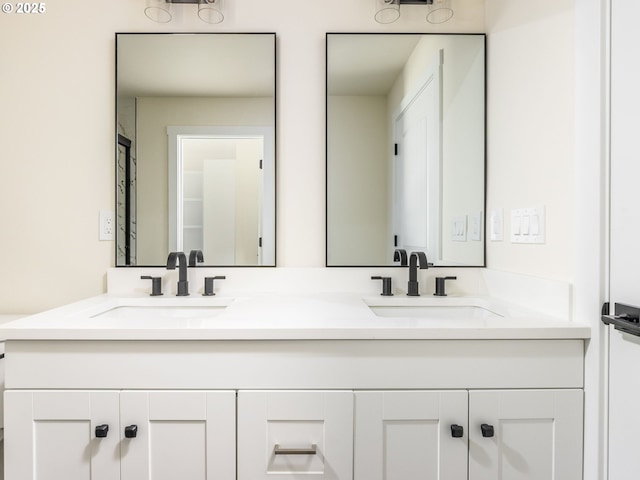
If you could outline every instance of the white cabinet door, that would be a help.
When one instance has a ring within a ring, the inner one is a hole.
[[[122,391],[120,397],[121,432],[121,464],[122,480],[235,480],[235,446],[236,396],[234,391]],[[135,437],[126,438],[125,430],[132,432],[136,426]]]
[[[67,391],[8,391],[5,395],[6,408],[10,413],[5,420],[5,480],[118,480],[120,476],[119,447],[119,413],[118,392]],[[106,437],[96,437],[96,427],[107,425]]]
[[[553,479],[582,480],[582,448],[583,390],[523,390],[519,391],[470,391],[469,399],[469,480],[494,480],[498,478],[513,480],[548,480]]]
[[[355,393],[354,480],[467,480],[467,443],[468,391],[397,391],[390,392],[369,391]]]
[[[348,480],[352,478],[353,452],[353,393],[349,391],[239,391],[238,399],[238,480],[257,480],[261,479],[278,480]]]

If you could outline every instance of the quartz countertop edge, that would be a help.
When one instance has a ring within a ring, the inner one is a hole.
[[[294,294],[249,294],[206,297],[198,295],[187,297],[165,296],[161,297],[113,295],[104,294],[0,325],[0,339],[21,340],[155,341],[184,340],[203,341],[226,340],[419,340],[510,339],[590,339],[590,329],[588,325],[547,316],[488,297],[451,296],[443,298],[423,297],[409,298],[405,296],[381,297],[354,293]],[[396,307],[470,307],[489,312],[486,318],[471,319],[443,318],[379,317],[372,311],[371,306]],[[199,318],[161,315],[166,310],[199,308],[203,312]],[[116,311],[124,312],[113,316],[103,314]],[[135,311],[146,312],[142,317]]]

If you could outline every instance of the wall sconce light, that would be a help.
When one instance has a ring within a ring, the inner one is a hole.
[[[208,23],[213,24],[221,23],[224,19],[223,6],[224,0],[146,0],[145,15],[150,19],[159,23],[167,23],[171,21],[173,17],[173,9],[175,4],[198,4],[198,15],[200,19]]]
[[[451,7],[451,0],[375,0],[375,13],[374,18],[378,23],[385,24],[395,22],[400,16],[400,5],[406,4],[411,5],[425,5],[429,8],[426,17],[427,22],[434,24],[444,23],[452,17],[454,12]]]

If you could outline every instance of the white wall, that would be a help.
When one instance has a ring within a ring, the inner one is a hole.
[[[330,96],[327,101],[329,115],[327,123],[327,135],[330,140],[327,145],[328,156],[331,160],[331,168],[327,171],[330,196],[327,200],[328,220],[327,242],[328,246],[327,265],[383,265],[391,263],[391,221],[388,209],[388,191],[390,139],[387,134],[387,105],[386,96],[362,95],[358,96]]]
[[[482,32],[484,27],[484,6],[481,0],[460,0],[457,15],[440,29],[424,22],[424,6],[402,6],[402,19],[390,26],[377,25],[373,19],[373,0],[302,2],[298,0],[229,0],[225,23],[212,27],[197,19],[195,6],[184,6],[171,24],[161,25],[149,21],[143,14],[144,0],[113,0],[98,7],[87,0],[48,1],[45,15],[0,15],[0,62],[2,66],[0,140],[3,149],[0,166],[0,247],[5,254],[0,282],[0,312],[33,312],[103,292],[106,269],[114,263],[113,242],[98,242],[98,210],[114,208],[115,71],[115,32],[184,31],[277,32],[278,96],[277,258],[279,266],[324,266],[325,251],[325,133],[325,32],[443,31]]]
[[[506,0],[486,0],[488,110],[488,154],[487,211],[498,208],[504,209],[504,241],[487,243],[487,266],[496,269],[568,281],[573,281],[572,249],[574,245],[573,230],[573,209],[575,137],[575,53],[574,0],[540,0],[535,2]],[[544,245],[515,245],[510,242],[510,209],[532,207],[546,205],[546,241]]]

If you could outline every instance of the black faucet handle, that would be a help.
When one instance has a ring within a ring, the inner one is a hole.
[[[444,277],[436,277],[436,281],[435,290],[434,296],[447,296],[446,291],[445,284],[446,280],[455,280],[458,278],[455,276],[448,276]]]
[[[161,296],[163,295],[162,290],[162,277],[154,277],[146,275],[146,276],[139,277],[143,280],[151,280],[152,282],[152,292],[149,296]]]
[[[205,277],[204,282],[204,291],[203,296],[213,296],[215,295],[214,288],[214,280],[221,280],[226,279],[226,276],[216,276],[212,277]]]
[[[382,280],[382,291],[381,295],[384,296],[393,296],[392,289],[392,277],[372,276],[371,279],[374,280]]]

